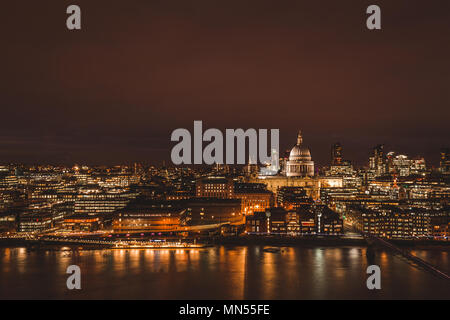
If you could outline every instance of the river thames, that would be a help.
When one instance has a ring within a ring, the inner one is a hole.
[[[280,252],[265,252],[262,246],[218,246],[199,249],[166,250],[162,249],[86,250],[28,251],[24,248],[0,248],[0,299],[195,299],[450,299],[450,283],[435,276],[413,265],[405,259],[382,250],[376,252],[374,263],[381,267],[381,290],[368,290],[366,284],[368,263],[364,247],[280,247]],[[434,265],[446,273],[450,274],[450,250],[446,249],[413,250],[412,253]],[[66,268],[74,264],[81,268],[81,290],[68,290],[66,286]]]

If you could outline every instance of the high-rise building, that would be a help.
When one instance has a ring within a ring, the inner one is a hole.
[[[331,160],[332,165],[341,165],[343,160],[342,157],[342,147],[340,143],[334,143],[336,144],[332,145],[331,153],[331,157],[332,161]]]
[[[342,151],[343,149],[340,143],[334,143],[331,148],[331,165],[328,170],[324,171],[326,176],[336,176],[343,177],[351,178],[355,177],[355,172],[351,163],[349,160],[343,160]],[[349,181],[349,184],[354,185],[356,181]]]
[[[450,148],[443,148],[441,151],[440,165],[440,169],[441,173],[446,174],[450,174]]]
[[[377,176],[381,176],[385,174],[386,172],[386,164],[384,150],[384,146],[385,145],[382,144],[375,146],[373,150],[373,155],[369,160],[369,165],[370,169],[376,177]]]
[[[400,176],[407,176],[411,175],[424,173],[426,170],[426,166],[424,158],[409,159],[407,155],[402,155],[400,154],[396,155],[395,152],[390,152],[387,154],[386,167],[386,173],[393,174]]]

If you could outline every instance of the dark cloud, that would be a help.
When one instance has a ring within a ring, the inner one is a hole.
[[[382,9],[382,30],[371,32],[365,28],[365,8],[373,2],[356,0],[352,1],[205,1],[80,1],[82,12],[82,31],[68,31],[65,27],[65,9],[71,1],[10,2],[2,4],[0,33],[2,44],[1,94],[0,160],[63,162],[77,161],[114,163],[134,160],[154,162],[169,158],[170,132],[179,127],[192,128],[193,120],[203,120],[206,127],[231,128],[280,128],[283,149],[293,145],[298,128],[302,128],[315,160],[323,164],[328,162],[330,144],[338,140],[342,143],[347,157],[363,165],[373,144],[382,143],[401,152],[426,156],[431,163],[437,162],[439,148],[448,144],[450,130],[448,126],[450,94],[448,88],[450,77],[450,13],[447,0],[415,1],[376,1]]]

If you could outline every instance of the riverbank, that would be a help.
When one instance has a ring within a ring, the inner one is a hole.
[[[310,236],[297,237],[275,236],[239,236],[235,237],[223,237],[214,239],[211,243],[222,245],[260,245],[283,246],[296,246],[300,245],[315,246],[366,246],[368,245],[367,241],[363,238],[332,237]],[[388,241],[400,247],[419,248],[441,248],[444,250],[450,250],[450,241],[424,240],[390,240]]]
[[[234,237],[226,237],[216,238],[210,243],[221,245],[259,245],[282,246],[296,246],[300,245],[317,246],[366,246],[367,242],[362,238],[361,239],[355,238],[331,237],[327,237],[307,236],[303,237],[263,236],[238,236]]]
[[[127,245],[116,243],[97,241],[88,242],[90,241],[75,242],[71,240],[57,239],[59,240],[28,239],[18,238],[0,239],[0,247],[7,247],[11,248],[18,247],[25,247],[31,250],[66,247],[73,249],[172,249],[183,249],[202,248],[217,245],[230,245],[239,246],[256,245],[279,246],[327,246],[331,247],[346,246],[367,246],[368,244],[364,238],[335,237],[309,236],[296,237],[276,236],[256,236],[248,235],[246,236],[233,236],[221,237],[198,239],[196,245],[191,243],[182,245],[173,245],[161,243],[160,245],[138,245],[140,244]],[[445,250],[450,250],[450,241],[424,240],[388,240],[393,244],[400,247],[409,248],[433,248]]]

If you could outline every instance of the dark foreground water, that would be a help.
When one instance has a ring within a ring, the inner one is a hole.
[[[379,250],[374,261],[381,267],[381,291],[369,291],[366,286],[366,269],[368,264],[364,248],[354,247],[282,247],[279,253],[264,252],[262,247],[227,247],[222,246],[202,249],[182,250],[115,250],[47,251],[29,252],[21,248],[0,248],[0,299],[23,298],[56,299],[84,298],[89,299],[384,299],[432,299],[450,299],[450,283],[440,279],[412,265],[403,259]],[[443,250],[414,250],[415,254],[439,267],[443,271],[450,273],[450,252]],[[66,286],[66,267],[72,264],[78,265],[82,272],[82,289],[69,291]]]

